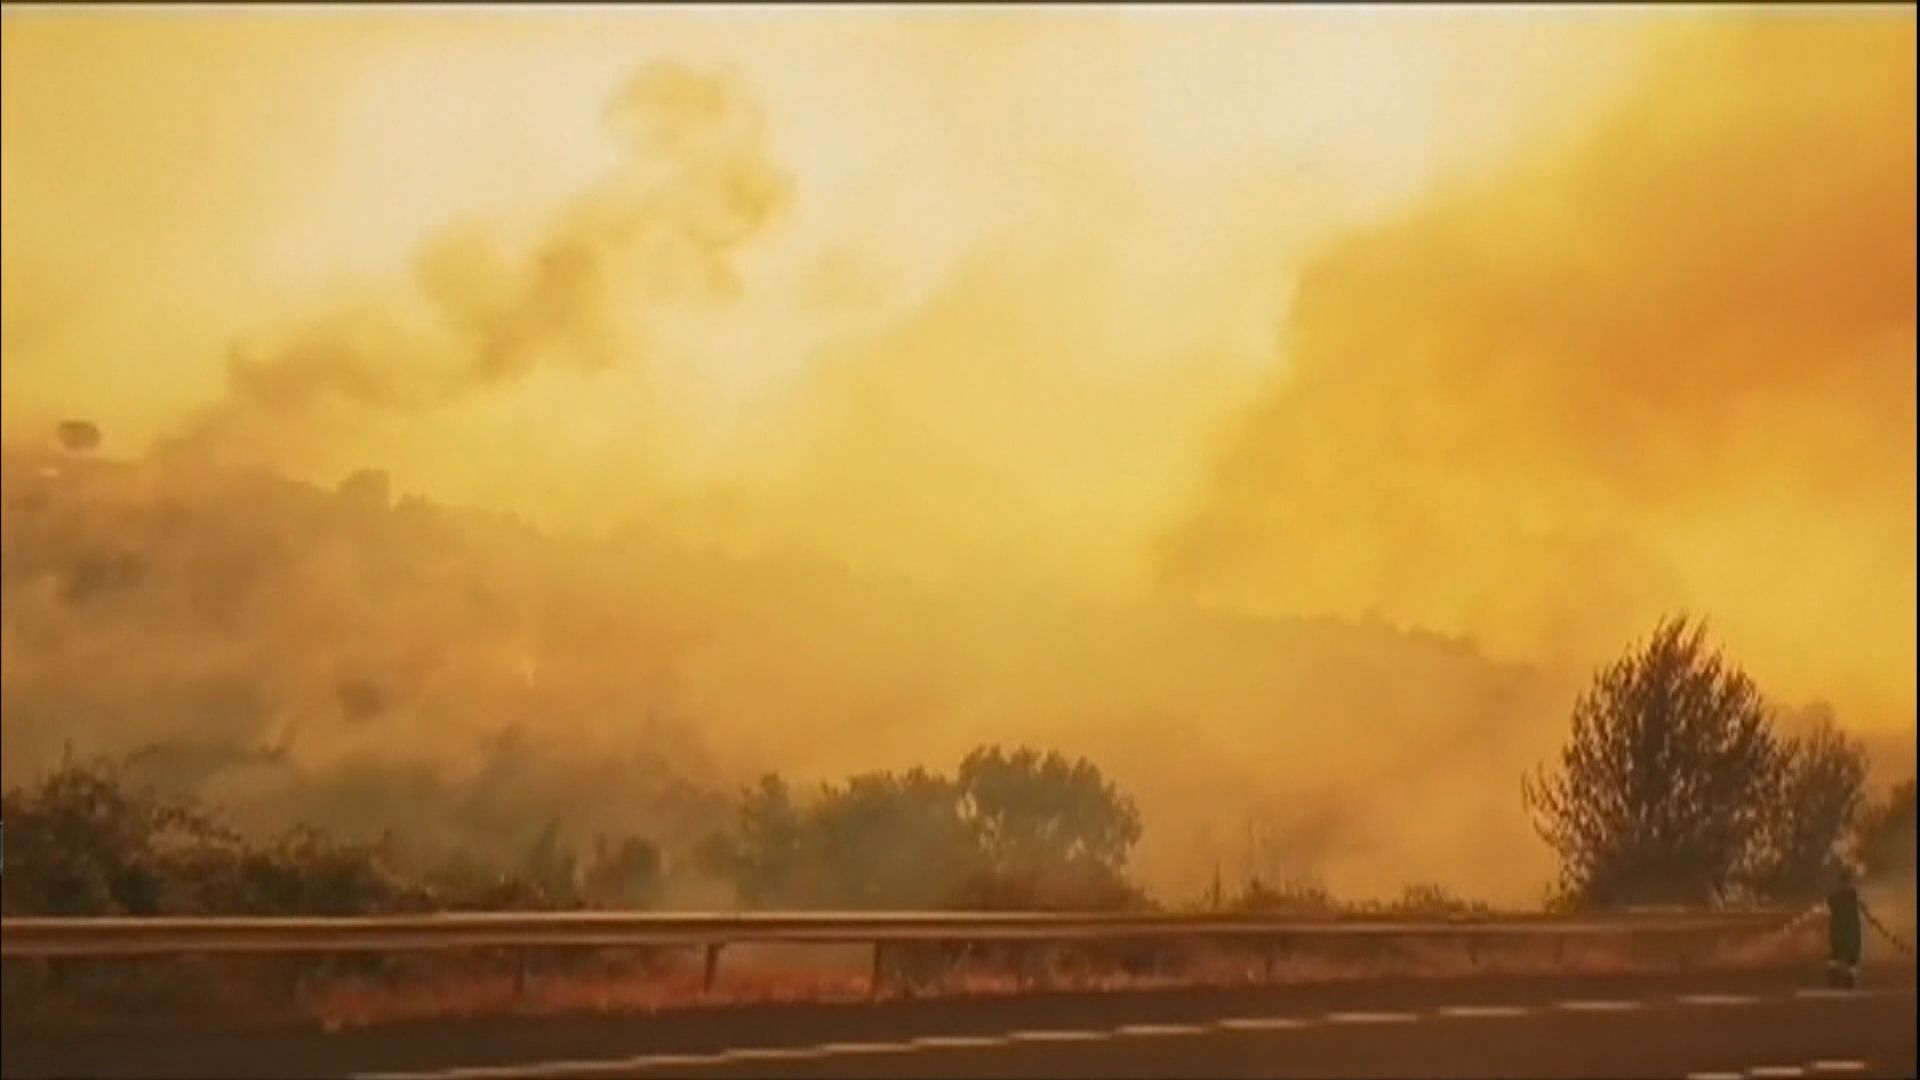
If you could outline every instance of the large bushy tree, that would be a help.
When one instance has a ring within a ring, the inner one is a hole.
[[[1598,672],[1574,705],[1571,736],[1561,752],[1558,770],[1543,769],[1523,779],[1523,798],[1539,832],[1561,858],[1561,890],[1574,903],[1592,908],[1641,904],[1708,904],[1729,896],[1781,793],[1783,755],[1760,692],[1749,677],[1708,642],[1705,625],[1682,617],[1663,619],[1647,639]]]
[[[1125,863],[1142,830],[1137,806],[1087,759],[1070,760],[1058,752],[1019,748],[1009,751],[996,746],[976,749],[963,760],[956,776],[964,814],[978,849],[981,869],[964,885],[958,900],[964,906],[986,908],[1112,908],[1128,906],[1140,898],[1124,877]]]

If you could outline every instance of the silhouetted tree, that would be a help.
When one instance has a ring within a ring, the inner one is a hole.
[[[996,746],[976,749],[961,762],[957,783],[965,817],[975,832],[983,854],[996,868],[1008,871],[1090,864],[1118,872],[1142,833],[1138,808],[1085,758],[1070,761],[1054,750],[1043,755],[1029,747],[1007,752]]]
[[[900,774],[877,772],[850,777],[841,788],[827,787],[812,812],[807,857],[818,861],[833,905],[861,908],[929,907],[944,903],[980,866],[980,854],[972,832],[961,813],[959,797],[952,781],[918,768]]]
[[[1070,761],[1058,752],[982,747],[969,754],[959,767],[957,783],[963,817],[972,831],[981,866],[953,899],[967,908],[1107,909],[1134,906],[1144,899],[1122,876],[1126,860],[1142,832],[1137,806],[1084,758]]]
[[[1140,894],[1120,873],[1140,830],[1138,811],[1092,764],[1034,751],[981,748],[964,760],[957,780],[916,768],[903,773],[872,772],[822,787],[817,797],[802,807],[775,776],[742,793],[736,828],[701,845],[700,863],[731,883],[743,903],[761,906],[1031,908],[1115,908],[1140,903]]]
[[[192,909],[192,897],[182,895],[179,868],[205,862],[207,850],[223,848],[230,837],[193,801],[163,797],[150,788],[130,786],[118,767],[106,761],[68,762],[29,788],[15,788],[5,793],[3,811],[12,856],[0,887],[9,913],[45,915],[157,915]]]
[[[534,839],[523,860],[521,873],[540,898],[541,906],[564,907],[577,906],[579,901],[579,871],[577,857],[561,838],[559,821],[550,821]]]
[[[585,872],[582,889],[588,900],[597,907],[631,908],[651,906],[657,899],[661,887],[662,867],[660,852],[656,846],[640,837],[627,836],[616,845],[610,845],[602,835],[596,838],[594,858]]]
[[[1914,778],[1910,777],[1894,787],[1885,800],[1870,805],[1861,813],[1857,828],[1856,853],[1865,874],[1870,879],[1902,873],[1913,874],[1916,855],[1916,788]]]
[[[733,831],[713,834],[701,846],[696,858],[706,871],[729,882],[742,902],[754,908],[794,902],[804,890],[799,882],[805,821],[786,783],[780,776],[770,774],[742,792]]]
[[[1561,889],[1581,906],[1716,902],[1727,895],[1778,794],[1781,757],[1761,695],[1749,677],[1708,644],[1704,626],[1680,617],[1661,620],[1650,638],[1598,673],[1573,706],[1571,737],[1561,753],[1559,770],[1522,777],[1522,796],[1540,834],[1561,857]]]
[[[1845,863],[1844,845],[1850,837],[1863,804],[1867,762],[1865,746],[1841,732],[1824,709],[1808,733],[1782,742],[1778,794],[1765,813],[1749,860],[1748,882],[1755,895],[1772,900],[1803,902],[1824,896]]]

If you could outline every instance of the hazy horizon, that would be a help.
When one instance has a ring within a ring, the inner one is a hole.
[[[1148,828],[1135,864],[1163,892],[1195,889],[1217,862],[1311,874],[1360,893],[1430,878],[1476,896],[1533,899],[1552,866],[1518,806],[1518,772],[1557,748],[1582,682],[1670,611],[1698,614],[1784,711],[1821,704],[1874,747],[1880,782],[1911,771],[1916,690],[1913,10],[1206,9],[76,11],[5,9],[0,438],[17,459],[69,418],[100,425],[101,457],[140,465],[44,533],[15,513],[24,474],[8,469],[8,550],[57,562],[49,537],[98,553],[141,537],[139,583],[85,604],[10,573],[1,624],[9,779],[40,767],[65,742],[270,749],[282,764],[195,764],[209,791],[236,805],[345,817],[386,805],[351,793],[477,784],[503,731],[540,744],[513,800],[576,798],[582,818],[678,813],[663,780],[649,812],[618,803],[616,759],[651,754],[668,774],[726,791],[768,767],[816,780],[866,768],[949,767],[973,744],[1026,742],[1092,758],[1140,799]],[[369,467],[436,505],[519,515],[535,533],[468,516],[380,524],[245,487],[228,469],[259,469],[328,489]],[[341,684],[380,686],[375,720],[342,706]]]

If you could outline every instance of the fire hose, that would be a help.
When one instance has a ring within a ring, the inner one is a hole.
[[[1912,958],[1915,954],[1914,949],[1911,944],[1905,941],[1881,924],[1868,908],[1863,904],[1861,908],[1861,913],[1870,926],[1899,951]]]
[[[1863,902],[1858,908],[1865,921],[1884,939],[1900,952],[1910,957],[1916,955],[1913,946],[1883,925]],[[1811,920],[1825,913],[1825,903],[1816,903],[1772,932],[1768,937],[1774,939],[1787,936],[1798,930]]]

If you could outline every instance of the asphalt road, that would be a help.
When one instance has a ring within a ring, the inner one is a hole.
[[[1875,972],[1859,993],[1838,994],[1817,988],[1808,970],[1712,974],[1399,980],[1308,986],[1095,994],[1072,993],[811,1006],[759,1006],[689,1010],[643,1017],[511,1017],[478,1022],[415,1023],[332,1033],[302,1030],[53,1040],[15,1029],[6,1035],[0,1073],[8,1077],[383,1077],[392,1080],[490,1080],[511,1077],[1316,1077],[1549,1077],[1668,1078],[1916,1075],[1914,971]]]

